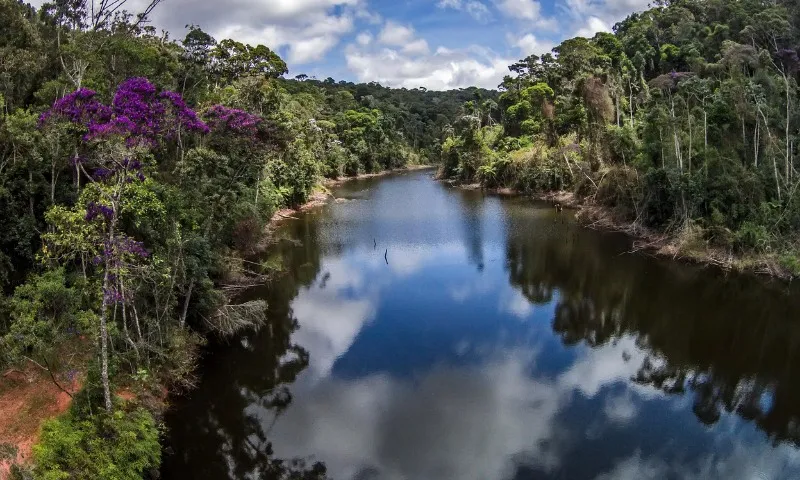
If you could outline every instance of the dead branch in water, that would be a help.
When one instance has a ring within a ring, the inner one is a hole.
[[[219,308],[210,319],[204,318],[207,325],[210,329],[226,336],[232,335],[244,329],[258,326],[266,323],[266,309],[267,305],[265,301],[258,300],[236,305],[225,305]]]

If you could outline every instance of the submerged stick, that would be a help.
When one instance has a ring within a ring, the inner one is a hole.
[[[387,266],[388,264],[388,248],[385,253],[385,259]]]

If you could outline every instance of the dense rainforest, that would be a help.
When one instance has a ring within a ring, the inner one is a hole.
[[[672,240],[677,252],[705,254],[716,251],[716,260],[746,256],[757,260],[739,265],[785,276],[800,273],[800,260],[797,254],[800,225],[800,178],[797,174],[800,115],[798,92],[800,32],[800,3],[795,0],[676,0],[655,2],[650,10],[632,15],[615,26],[613,33],[599,33],[592,38],[570,38],[543,56],[532,55],[511,66],[511,74],[504,79],[497,104],[468,103],[444,142],[442,154],[446,176],[468,182],[477,181],[488,187],[505,187],[529,193],[563,190],[576,194],[579,202],[613,213],[612,222],[638,235],[645,233]],[[497,125],[487,116],[491,111],[500,114]]]
[[[289,80],[287,64],[268,47],[215,39],[194,25],[179,42],[147,25],[147,15],[159,2],[155,0],[142,13],[126,13],[125,2],[56,1],[37,10],[17,0],[0,0],[0,235],[0,364],[6,372],[36,370],[72,397],[65,385],[80,384],[68,414],[44,424],[32,467],[13,465],[13,475],[25,478],[139,478],[158,468],[160,451],[157,420],[159,390],[190,387],[198,348],[208,334],[223,334],[264,321],[265,302],[236,302],[236,294],[246,285],[262,282],[279,266],[254,263],[247,259],[276,210],[305,204],[323,179],[382,171],[437,160],[442,133],[467,101],[496,98],[498,93],[475,88],[446,92],[389,89],[377,84],[318,81],[301,74]],[[0,462],[17,457],[14,445],[0,445]],[[122,401],[119,390],[132,391],[136,401]]]
[[[0,0],[0,287],[0,365],[5,369],[38,369],[57,386],[79,383],[69,412],[44,424],[32,464],[12,466],[18,478],[142,478],[157,470],[160,459],[158,411],[162,390],[191,387],[197,353],[207,334],[224,334],[265,321],[265,302],[236,300],[243,286],[263,283],[280,265],[250,261],[275,211],[305,204],[324,180],[441,161],[442,176],[491,188],[507,187],[528,194],[568,190],[584,203],[597,206],[635,233],[653,232],[675,241],[681,251],[718,251],[727,256],[757,255],[757,268],[799,274],[800,197],[798,187],[800,1],[657,0],[650,10],[629,16],[609,33],[567,40],[546,55],[528,57],[513,65],[497,92],[474,88],[441,92],[289,76],[287,64],[269,47],[215,39],[195,25],[178,41],[148,25],[147,16],[160,2],[155,0],[142,12],[125,12],[126,1],[58,0],[37,10],[17,0]],[[11,447],[0,445],[0,461],[17,455]]]

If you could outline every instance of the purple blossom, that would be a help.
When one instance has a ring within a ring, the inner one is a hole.
[[[254,137],[258,132],[258,128],[262,120],[259,116],[251,114],[242,110],[230,108],[222,105],[215,105],[207,110],[203,115],[214,130],[228,130],[238,134]]]
[[[101,167],[94,170],[93,175],[94,179],[100,181],[105,180],[109,178],[114,174],[113,170],[107,168]]]
[[[135,76],[121,83],[117,89],[110,107],[99,102],[94,91],[82,88],[55,102],[52,108],[41,115],[39,124],[45,124],[51,117],[58,117],[85,127],[87,131],[83,138],[84,142],[113,136],[122,136],[129,147],[142,145],[156,147],[162,139],[175,137],[181,129],[202,133],[208,133],[209,129],[187,105],[178,93],[170,91],[157,92],[157,88],[144,78]]]
[[[190,131],[195,131],[201,133],[208,133],[210,129],[197,115],[192,109],[187,106],[181,95],[176,92],[164,90],[160,96],[165,103],[171,107],[171,113],[176,121],[171,124],[182,126]],[[176,131],[170,131],[169,134],[174,134]]]
[[[81,88],[56,101],[52,107],[41,115],[39,119],[40,126],[46,123],[53,117],[59,117],[67,120],[73,123],[88,127],[93,124],[100,124],[110,121],[112,113],[111,109],[97,100],[95,91],[85,88]]]
[[[103,289],[104,299],[107,304],[123,303],[123,297],[121,293],[117,289],[113,288]]]
[[[114,264],[119,264],[124,255],[131,255],[135,257],[146,258],[150,257],[150,252],[144,247],[144,243],[132,239],[124,235],[119,235],[110,240],[105,243],[103,254],[106,260]]]
[[[120,242],[119,249],[121,253],[125,253],[137,256],[143,258],[148,258],[150,254],[144,247],[144,243],[136,241],[126,237]]]
[[[111,207],[91,201],[87,206],[87,212],[85,216],[85,221],[91,221],[101,216],[105,218],[105,219],[109,219],[113,217],[114,213],[113,209]]]

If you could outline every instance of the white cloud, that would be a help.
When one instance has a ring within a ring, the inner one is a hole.
[[[499,10],[512,18],[523,20],[539,20],[541,16],[541,4],[535,0],[495,0],[496,3]]]
[[[491,18],[491,14],[487,6],[479,0],[440,0],[436,7],[443,9],[451,9],[465,12],[471,16],[476,20],[483,22]]]
[[[439,47],[431,54],[418,56],[413,58],[401,51],[389,48],[368,50],[352,45],[345,50],[345,56],[348,68],[354,73],[359,81],[376,81],[391,87],[417,88],[422,86],[435,90],[443,90],[473,86],[488,88],[496,88],[506,71],[508,66],[513,60],[501,57],[486,49],[476,46],[456,50]]]
[[[538,349],[523,350],[499,348],[487,355],[488,361],[485,365],[436,366],[407,380],[380,373],[356,379],[317,378],[309,385],[302,376],[299,383],[304,385],[291,406],[274,425],[270,434],[278,456],[314,456],[325,463],[333,478],[363,478],[365,470],[375,473],[370,478],[393,479],[413,479],[434,478],[468,480],[512,478],[517,464],[524,463],[546,472],[554,472],[561,464],[571,442],[590,431],[574,431],[559,423],[559,414],[569,407],[576,391],[593,398],[603,387],[627,381],[627,374],[644,352],[631,352],[634,359],[627,363],[620,354],[624,350],[637,348],[632,339],[623,339],[619,343],[584,351],[580,359],[568,370],[554,379],[532,378],[530,372],[540,354]],[[639,391],[633,385],[628,397],[609,400],[605,410],[613,424],[632,419],[637,411],[626,402],[632,402]],[[469,342],[459,341],[454,346],[456,353],[470,350]],[[625,471],[644,471],[636,465],[625,465]],[[583,388],[582,377],[588,375],[590,386]],[[265,412],[262,418],[271,421],[272,416]]]
[[[368,23],[373,25],[377,25],[382,24],[383,20],[382,16],[376,13],[370,11],[366,8],[357,8],[355,15],[357,19],[366,21]]]
[[[478,1],[468,1],[465,6],[465,10],[474,18],[477,20],[484,20],[490,18],[490,13],[486,5]]]
[[[290,67],[322,59],[338,44],[343,36],[353,30],[355,21],[360,20],[371,22],[380,21],[380,17],[367,9],[367,0],[230,0],[223,2],[188,0],[170,0],[162,3],[151,13],[151,25],[169,31],[173,38],[182,39],[185,33],[185,25],[190,24],[198,25],[217,39],[232,38],[249,44],[263,44],[286,55]],[[126,8],[134,12],[141,11],[148,0],[129,0]],[[33,0],[35,4],[41,5],[42,0]]]
[[[331,36],[320,36],[310,38],[306,40],[301,40],[290,44],[290,54],[289,59],[291,63],[298,64],[303,64],[319,60],[324,57],[326,53],[338,43],[338,38]]]
[[[507,352],[486,366],[467,368],[438,367],[415,381],[407,382],[379,374],[355,380],[329,379],[318,384],[313,390],[300,395],[273,427],[271,435],[278,456],[314,455],[323,460],[333,478],[362,478],[365,470],[374,471],[382,479],[416,479],[431,478],[473,480],[508,477],[513,473],[515,462],[521,459],[546,471],[551,471],[559,465],[561,444],[565,441],[564,432],[556,428],[556,416],[565,404],[559,391],[546,383],[529,377],[528,366],[532,360],[530,353]]]
[[[322,267],[328,276],[324,286],[318,285],[302,290],[292,302],[292,310],[302,325],[293,337],[293,341],[314,353],[310,359],[310,375],[317,379],[328,376],[336,360],[349,349],[360,331],[374,316],[377,290],[366,290],[367,284],[357,269],[351,269],[343,260],[325,261]],[[361,292],[357,298],[342,298],[341,291],[351,289]]]
[[[591,398],[596,396],[605,386],[620,382],[627,382],[638,372],[646,357],[646,353],[636,345],[636,338],[629,336],[625,336],[612,343],[597,348],[587,349],[586,353],[557,379],[562,388],[581,392],[586,397]],[[642,397],[653,398],[663,396],[663,391],[634,383],[628,387]],[[659,362],[658,358],[649,358],[653,362]]]
[[[610,31],[614,24],[618,22],[631,13],[647,9],[652,0],[567,0],[560,6],[567,13],[568,21],[581,26],[575,29],[564,29],[571,36],[580,36],[590,38],[600,31]]]
[[[628,423],[638,415],[638,409],[629,392],[626,393],[608,398],[605,402],[604,407],[604,412],[606,415],[612,422],[623,425]]]
[[[656,457],[643,457],[640,451],[621,461],[610,471],[598,476],[596,480],[628,480],[678,478],[689,480],[721,479],[784,479],[797,478],[800,473],[800,452],[791,446],[783,444],[774,447],[768,443],[757,445],[746,445],[740,441],[735,441],[731,449],[723,453],[713,453],[692,461],[675,460],[669,461]]]
[[[533,34],[529,33],[520,37],[515,37],[509,34],[507,37],[508,42],[513,46],[518,48],[523,57],[533,54],[541,56],[542,54],[550,52],[555,47],[555,43],[547,40],[541,40]]]
[[[429,47],[427,41],[423,39],[418,39],[406,44],[403,48],[403,52],[410,55],[421,55],[429,53]]]
[[[607,23],[614,23],[633,12],[647,9],[652,0],[565,0],[564,6],[573,17],[582,17],[597,16]]]
[[[501,296],[500,307],[501,311],[511,314],[521,320],[525,320],[529,318],[534,311],[534,306],[519,290],[515,289],[506,293]]]
[[[585,20],[585,25],[577,30],[573,35],[575,37],[581,37],[592,38],[599,32],[611,32],[611,26],[600,18],[593,16]]]
[[[414,31],[412,27],[399,24],[393,21],[387,21],[384,27],[379,34],[378,37],[379,42],[386,45],[395,46],[402,46],[412,41],[414,37]]]
[[[435,45],[431,37],[423,38],[412,26],[395,19],[386,19],[369,8],[375,0],[231,0],[224,2],[204,2],[196,0],[168,0],[157,7],[151,16],[152,25],[170,32],[173,38],[183,38],[186,24],[196,24],[219,40],[229,38],[252,44],[265,44],[285,57],[291,70],[324,59],[338,60],[342,39],[368,24],[384,26],[377,38],[365,32],[357,36],[354,42],[357,48],[344,49],[346,66],[358,81],[378,81],[389,86],[413,88],[423,86],[436,90],[474,85],[495,89],[507,71],[507,66],[518,58],[508,58],[480,47],[471,46],[455,49]],[[488,21],[493,13],[507,17],[515,28],[526,28],[507,35],[509,45],[518,48],[522,55],[547,51],[560,40],[575,35],[593,36],[596,31],[607,31],[627,14],[647,7],[649,0],[558,0],[555,13],[549,10],[545,12],[540,0],[440,0],[430,3],[442,9],[453,9],[470,15],[480,22]],[[148,0],[129,0],[130,11],[139,11]],[[375,47],[376,41],[388,48],[382,50]],[[34,5],[41,5],[44,0],[32,0]],[[490,30],[486,38],[498,32]]]
[[[366,46],[372,43],[373,39],[373,37],[371,33],[367,32],[361,32],[356,38],[356,40],[359,45]]]

